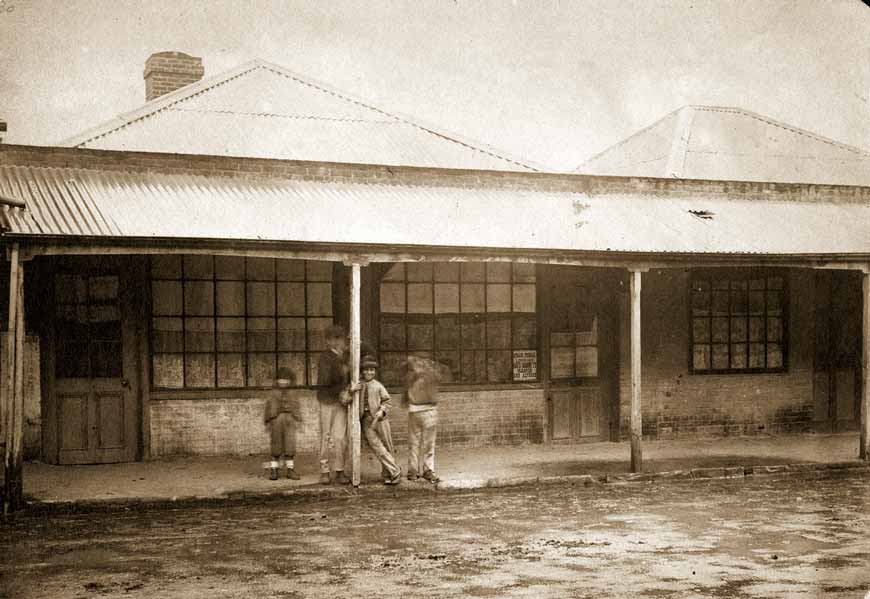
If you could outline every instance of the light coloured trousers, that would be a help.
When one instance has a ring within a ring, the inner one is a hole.
[[[336,402],[320,402],[319,407],[320,441],[320,473],[330,473],[330,461],[334,471],[344,471],[347,429],[347,408]]]
[[[395,459],[382,438],[379,424],[373,424],[371,416],[367,413],[362,420],[362,431],[369,446],[381,464],[383,473],[385,477],[393,478],[400,473],[400,469],[397,465]]]
[[[413,476],[435,471],[435,446],[438,417],[437,408],[416,412],[409,412],[408,442],[409,446],[408,474]]]

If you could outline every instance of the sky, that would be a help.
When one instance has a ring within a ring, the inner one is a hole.
[[[736,106],[870,151],[870,8],[859,0],[310,0],[200,0],[0,0],[0,119],[8,123],[7,143],[52,145],[144,103],[143,67],[150,53],[175,50],[201,57],[208,77],[257,57],[268,60],[395,111],[559,170],[567,170],[685,104]]]

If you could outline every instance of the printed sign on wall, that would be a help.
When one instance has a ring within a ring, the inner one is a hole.
[[[533,381],[537,380],[537,350],[515,350],[513,353],[513,381]]]

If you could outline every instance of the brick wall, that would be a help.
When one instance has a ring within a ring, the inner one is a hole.
[[[642,395],[644,436],[663,439],[684,437],[733,435],[805,431],[811,429],[814,413],[813,388],[813,339],[814,313],[813,274],[811,270],[789,269],[788,371],[784,373],[762,374],[694,375],[689,374],[688,271],[680,269],[652,270],[642,276]],[[621,309],[623,322],[620,349],[620,429],[622,438],[628,437],[630,410],[630,316],[628,298],[623,296]]]
[[[256,397],[234,399],[157,400],[150,403],[151,455],[156,458],[172,455],[235,455],[268,454],[269,438],[262,421],[264,399]],[[543,392],[539,389],[489,390],[442,393],[439,407],[438,447],[470,447],[540,443],[543,439]],[[317,402],[313,391],[303,391],[303,424],[298,431],[298,453],[315,454],[318,447],[318,425]],[[391,419],[394,441],[403,447],[407,440],[407,412],[399,406],[401,397],[396,395]]]

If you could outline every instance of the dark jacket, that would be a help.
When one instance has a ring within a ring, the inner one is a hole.
[[[271,393],[265,403],[264,422],[267,424],[281,413],[287,413],[297,422],[301,421],[301,412],[300,399],[298,391],[293,389],[279,389],[275,388]]]
[[[338,403],[339,393],[349,384],[349,368],[347,364],[347,354],[338,355],[330,349],[320,353],[318,364],[317,389],[317,397],[319,401],[327,403]]]

